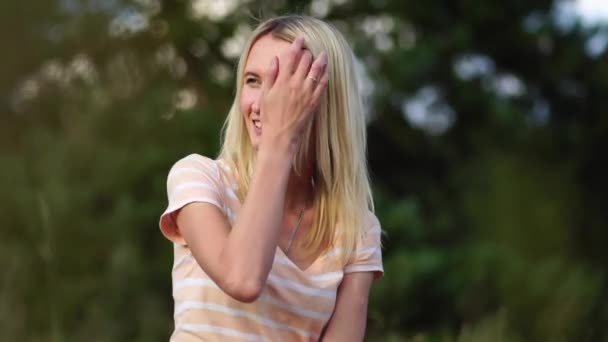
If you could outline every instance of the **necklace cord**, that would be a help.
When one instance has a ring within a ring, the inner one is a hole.
[[[304,206],[300,211],[300,213],[298,219],[298,220],[295,226],[292,230],[290,237],[288,241],[288,245],[287,245],[285,253],[287,254],[288,253],[290,249],[294,238],[297,231],[299,227],[303,216],[304,208]]]

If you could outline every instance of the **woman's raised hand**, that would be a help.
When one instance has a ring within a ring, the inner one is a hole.
[[[291,152],[295,152],[299,136],[306,124],[312,120],[313,114],[317,111],[321,95],[328,85],[327,55],[323,51],[313,62],[313,57],[310,51],[303,48],[304,38],[297,38],[285,53],[273,57],[270,66],[263,76],[262,91],[260,102],[260,109],[263,132],[262,130],[261,146],[267,145],[272,146],[278,143],[287,143]]]

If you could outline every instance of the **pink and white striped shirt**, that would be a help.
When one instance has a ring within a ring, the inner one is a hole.
[[[347,264],[341,263],[337,257],[338,249],[330,250],[317,258],[307,269],[300,269],[277,247],[273,264],[266,284],[260,297],[253,303],[242,303],[225,294],[198,265],[184,241],[175,222],[174,215],[180,209],[191,202],[206,202],[216,206],[224,213],[231,224],[235,223],[242,205],[235,193],[237,186],[234,169],[223,160],[213,160],[196,154],[192,154],[178,161],[170,170],[167,182],[168,206],[160,219],[161,232],[174,244],[174,263],[172,273],[175,327],[170,341],[317,341],[334,310],[337,290],[346,272],[374,272],[379,277],[383,272],[380,241],[381,229],[377,218],[370,212],[365,232],[357,249]],[[204,224],[200,233],[204,234]]]

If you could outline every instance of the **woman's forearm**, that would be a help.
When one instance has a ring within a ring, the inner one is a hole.
[[[291,168],[292,154],[289,150],[289,146],[280,146],[285,144],[277,144],[271,149],[260,149],[258,153],[255,170],[246,198],[240,211],[238,220],[232,228],[223,249],[222,257],[229,269],[230,275],[228,281],[241,282],[240,286],[249,287],[253,293],[259,292],[265,283],[271,268],[279,238],[285,200],[286,189]]]

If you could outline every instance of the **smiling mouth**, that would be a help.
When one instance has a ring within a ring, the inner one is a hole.
[[[252,119],[252,122],[256,135],[261,135],[262,125],[261,121],[259,117]]]

